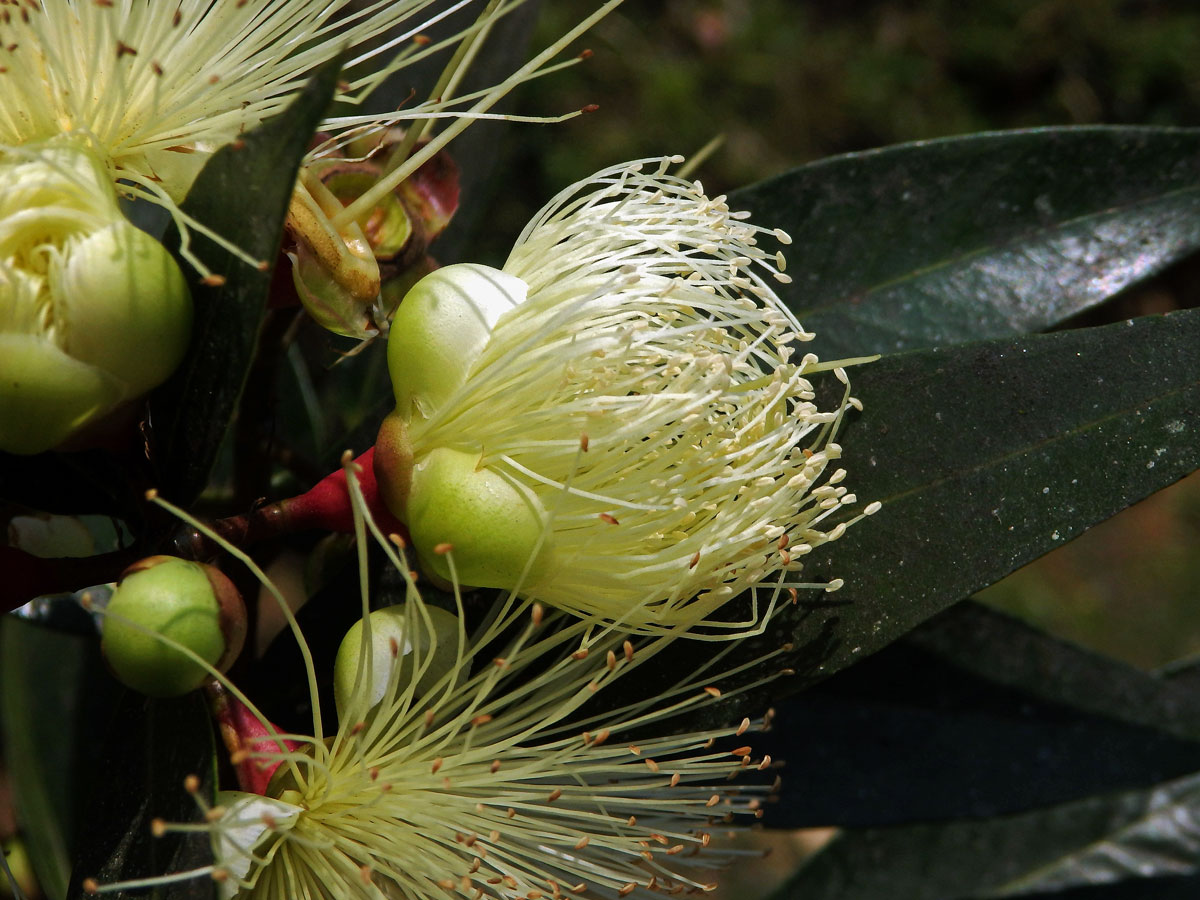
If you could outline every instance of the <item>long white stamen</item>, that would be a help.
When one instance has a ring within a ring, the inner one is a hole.
[[[757,235],[779,235],[743,220],[720,198],[706,197],[699,185],[670,174],[675,157],[645,159],[609,168],[559,194],[525,229],[502,270],[528,293],[510,304],[441,395],[429,394],[416,376],[401,389],[416,400],[407,431],[416,461],[415,478],[435,479],[421,469],[426,455],[441,447],[478,458],[478,468],[502,476],[555,513],[545,526],[552,557],[520,591],[524,595],[598,621],[619,622],[642,634],[665,634],[685,622],[695,638],[722,640],[757,632],[786,590],[812,586],[798,577],[803,554],[845,532],[847,504],[820,485],[841,450],[833,441],[848,409],[862,407],[850,393],[844,367],[868,358],[822,363],[812,353],[793,362],[793,344],[811,338],[758,272],[777,273],[777,255],[758,246]],[[841,401],[822,411],[808,376],[828,369],[846,385]],[[734,623],[714,613],[748,589],[757,617]],[[417,540],[440,540],[436,522],[424,512]],[[429,277],[467,292],[448,269]],[[587,454],[576,453],[579,434],[588,435]],[[478,279],[477,269],[464,267],[463,278]],[[410,374],[392,371],[403,386]]]

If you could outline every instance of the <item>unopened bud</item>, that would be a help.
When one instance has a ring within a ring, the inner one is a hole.
[[[415,415],[426,416],[439,407],[465,382],[470,369],[487,344],[496,323],[504,313],[524,303],[529,287],[520,279],[494,268],[473,264],[457,264],[438,269],[418,282],[403,300],[394,318],[388,341],[388,363],[399,414],[408,420]]]
[[[133,226],[122,215],[109,174],[100,158],[84,140],[54,140],[24,148],[20,155],[0,153],[0,179],[6,187],[0,202],[0,409],[0,451],[35,453],[51,449],[127,401],[134,400],[167,378],[181,361],[191,330],[191,299],[177,263],[158,241]]]
[[[230,580],[213,566],[166,556],[155,556],[142,560],[127,569],[107,606],[101,648],[110,667],[122,684],[153,697],[178,696],[199,687],[208,676],[207,670],[162,639],[182,645],[221,672],[230,666],[241,650],[246,632],[246,613],[243,601]]]
[[[297,247],[291,255],[294,285],[305,309],[323,327],[335,333],[364,339],[374,333],[369,310],[378,296],[380,288],[380,271],[370,245],[360,226],[353,221],[336,229],[330,220],[343,206],[312,170],[302,169],[290,203],[286,221],[287,230]]]
[[[408,682],[416,679],[415,693],[419,696],[427,692],[453,668],[457,657],[459,621],[455,615],[438,607],[401,604],[370,612],[370,643],[364,641],[362,619],[353,625],[342,640],[335,662],[334,689],[339,719],[348,714],[366,716],[388,693],[389,682],[394,681],[401,686],[390,694],[401,698],[406,692]],[[363,659],[364,646],[370,656]]]

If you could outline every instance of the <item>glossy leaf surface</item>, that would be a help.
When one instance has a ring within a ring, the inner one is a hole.
[[[902,896],[909,900],[947,900],[1020,896],[1107,883],[1117,887],[1124,880],[1126,896],[1157,897],[1151,877],[1186,875],[1195,869],[1200,856],[1200,776],[1194,775],[1147,790],[1093,797],[1074,803],[1021,815],[939,825],[925,825],[847,832],[819,854],[775,895],[776,900],[880,900]]]
[[[186,775],[198,776],[200,793],[211,806],[215,781],[215,752],[212,730],[203,696],[198,691],[172,700],[152,700],[127,690],[122,696],[100,740],[100,757],[87,811],[88,827],[81,834],[67,900],[80,900],[91,895],[82,886],[88,877],[104,884],[188,871],[211,864],[211,850],[206,833],[169,833],[157,837],[152,830],[153,820],[191,824],[202,816],[194,798],[183,789]],[[214,894],[214,881],[205,875],[159,887],[155,895],[173,900],[209,900]],[[106,892],[107,898],[146,897],[144,888]]]
[[[752,210],[755,223],[787,230],[795,242],[786,251],[793,282],[778,289],[805,326],[819,335],[812,349],[824,358],[893,352],[1038,331],[1068,319],[1200,247],[1200,129],[1085,127],[989,133],[907,144],[821,160],[731,194],[731,206]]]
[[[897,354],[854,370],[853,385],[867,407],[841,434],[847,481],[862,502],[881,500],[883,510],[807,557],[806,572],[817,583],[841,577],[847,582],[837,593],[804,592],[761,636],[741,641],[730,658],[750,662],[791,641],[793,650],[756,669],[756,674],[778,673],[785,665],[794,670],[714,715],[722,720],[762,711],[773,700],[807,686],[880,649],[931,616],[1200,466],[1200,312],[1187,311],[1110,326]],[[707,648],[683,646],[663,656],[662,677],[706,658]]]

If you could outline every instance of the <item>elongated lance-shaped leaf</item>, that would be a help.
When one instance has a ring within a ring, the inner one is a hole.
[[[1187,684],[1166,676],[1151,674],[1130,665],[1074,645],[1004,613],[974,602],[966,602],[955,606],[920,626],[903,639],[904,645],[929,654],[955,668],[998,685],[1010,687],[1035,698],[1125,723],[1149,728],[1190,741],[1200,741],[1200,694]]]
[[[804,592],[761,636],[742,640],[723,660],[752,662],[791,642],[792,650],[753,671],[763,676],[787,667],[792,672],[699,718],[705,721],[759,711],[773,700],[815,682],[894,641],[926,619],[1200,466],[1200,311],[1186,311],[1109,326],[897,354],[854,370],[854,392],[867,406],[841,433],[847,479],[862,504],[879,499],[883,510],[804,558],[806,575],[819,584],[843,577],[846,586],[833,593]],[[709,659],[712,649],[684,644],[661,654],[655,666],[663,682]],[[685,717],[680,727],[699,724]]]
[[[1200,311],[1188,311],[1104,327],[895,355],[856,371],[855,390],[869,406],[843,435],[844,462],[859,498],[883,501],[882,512],[848,531],[844,539],[814,553],[809,570],[818,580],[844,577],[845,588],[804,609],[805,600],[780,623],[801,643],[828,634],[827,652],[795,662],[811,678],[835,670],[894,639],[931,615],[1200,467]]]
[[[152,396],[152,417],[162,478],[159,487],[176,501],[189,502],[203,488],[219,446],[235,410],[253,357],[267,302],[268,287],[298,166],[335,89],[340,68],[335,61],[319,70],[285,112],[248,133],[242,140],[215,153],[197,178],[183,206],[184,211],[252,256],[269,264],[262,271],[198,236],[195,251],[215,274],[225,279],[223,286],[192,285],[195,314],[192,339],[188,354],[177,373]],[[174,245],[179,237],[167,235],[166,246]]]
[[[83,886],[88,878],[107,884],[164,873],[186,871],[212,864],[212,853],[207,833],[154,834],[153,823],[156,818],[171,822],[193,822],[202,815],[194,798],[184,789],[185,777],[195,775],[201,796],[212,805],[216,780],[216,759],[212,728],[203,694],[197,691],[182,697],[163,700],[149,699],[126,689],[110,720],[107,734],[96,735],[102,749],[87,813],[88,828],[82,830],[66,900],[80,900],[92,896]],[[215,895],[215,882],[202,876],[161,888],[157,895],[175,900],[209,900]],[[147,896],[144,889],[105,892],[105,896],[114,900]]]
[[[4,757],[13,788],[14,806],[39,880],[48,897],[63,897],[66,893],[77,835],[82,825],[82,799],[91,787],[89,755],[95,745],[90,740],[92,730],[109,716],[112,691],[106,691],[97,644],[88,636],[64,633],[11,616],[0,618],[0,718],[4,740]]]
[[[756,223],[786,229],[795,241],[786,251],[793,283],[780,287],[780,294],[818,338],[813,348],[822,358],[904,350],[1040,331],[1100,302],[1200,247],[1200,129],[1113,127],[1055,128],[981,134],[914,143],[822,160],[731,194],[731,206],[752,210]]]
[[[1143,891],[1125,896],[1158,897],[1151,877],[1193,873],[1200,861],[1200,775],[1193,775],[1147,790],[1101,796],[1032,813],[975,821],[846,832],[805,866],[774,896],[774,900],[886,900],[949,900],[1022,896],[1028,894],[1051,896],[1050,891],[1126,881]]]
[[[754,751],[786,761],[777,801],[764,807],[763,825],[776,828],[820,826],[869,827],[1014,814],[1118,790],[1146,787],[1195,772],[1200,755],[1200,699],[1184,687],[1061,641],[1006,615],[968,601],[949,608],[880,652],[777,704],[772,730],[754,739]]]

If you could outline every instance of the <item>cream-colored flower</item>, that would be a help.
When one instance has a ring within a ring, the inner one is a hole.
[[[444,577],[449,573],[436,548],[450,545],[463,582],[501,588],[640,633],[671,633],[683,625],[693,637],[731,637],[756,628],[768,613],[756,602],[763,591],[768,609],[788,589],[839,586],[807,584],[800,576],[805,553],[840,536],[857,517],[834,439],[845,409],[855,406],[842,365],[795,353],[795,344],[811,339],[771,289],[771,281],[787,281],[781,256],[769,255],[757,242],[766,231],[695,185],[667,173],[672,160],[652,159],[611,168],[561,193],[525,230],[502,270],[468,264],[440,269],[417,284],[399,307],[389,339],[389,361],[398,409],[381,430],[375,466],[391,509],[407,524],[422,561]],[[828,370],[846,385],[839,401],[819,409],[810,377]],[[733,595],[752,588],[757,606],[745,621],[725,621],[717,612]]]
[[[319,65],[346,57],[345,81],[336,99],[353,111],[388,74],[462,41],[467,62],[487,31],[516,5],[467,0],[434,6],[434,0],[152,0],[31,0],[0,5],[0,397],[5,413],[0,429],[0,450],[30,454],[51,448],[164,380],[182,359],[190,332],[191,305],[184,277],[168,253],[127,224],[117,198],[144,200],[166,209],[185,238],[178,251],[199,274],[217,281],[190,248],[189,236],[202,234],[252,265],[266,265],[183,213],[180,204],[211,155],[285,108]],[[325,228],[362,282],[379,286],[376,261],[347,253],[362,240],[358,224],[374,202],[520,83],[552,69],[548,59],[620,0],[610,0],[547,50],[486,91],[454,97],[462,66],[452,69],[438,96],[385,114],[335,115],[320,125],[333,136],[312,154],[330,152],[349,138],[415,120],[417,134],[442,117],[452,121],[411,158],[400,160],[359,203],[335,212],[330,223],[301,183],[293,207],[320,213],[312,229]],[[482,11],[473,26],[447,40],[429,43],[421,33],[455,10],[475,6]]]
[[[51,448],[116,407],[156,386],[174,370],[186,349],[191,323],[191,299],[179,267],[161,244],[129,223],[121,212],[107,167],[83,144],[64,136],[0,153],[0,409],[0,450],[30,454]]]
[[[66,133],[86,139],[125,193],[165,202],[180,202],[209,155],[283,109],[316,68],[349,50],[348,80],[339,100],[360,102],[387,74],[442,48],[411,43],[413,39],[447,14],[446,4],[436,11],[432,0],[382,0],[357,6],[348,0],[191,0],[165,3],[137,0],[100,3],[89,0],[42,0],[6,6],[0,13],[0,38],[3,48],[0,100],[0,144],[9,148],[36,143]],[[436,104],[418,104],[401,115],[331,118],[322,126],[335,132],[356,124],[418,118],[440,109]],[[365,74],[357,66],[379,58],[386,61]],[[362,46],[384,35],[389,39],[363,50]]]
[[[89,890],[105,892],[208,875],[220,881],[227,896],[282,900],[317,898],[439,898],[458,891],[465,897],[505,898],[611,896],[710,888],[729,855],[719,849],[721,831],[754,820],[767,784],[732,785],[728,778],[750,768],[771,767],[745,744],[752,721],[678,735],[660,725],[674,715],[716,702],[724,652],[692,671],[653,687],[644,683],[645,664],[679,635],[634,639],[511,596],[476,626],[457,592],[455,615],[430,605],[409,577],[405,604],[372,614],[348,639],[361,641],[341,670],[338,732],[325,738],[315,711],[311,736],[287,735],[302,744],[296,751],[260,740],[255,758],[277,769],[265,795],[227,793],[195,824],[156,824],[156,832],[199,831],[211,834],[216,860],[203,870],[116,884],[84,883]],[[408,573],[407,559],[374,531],[399,573]],[[357,509],[365,507],[354,479],[350,479]],[[386,640],[376,640],[371,628],[388,628]]]

